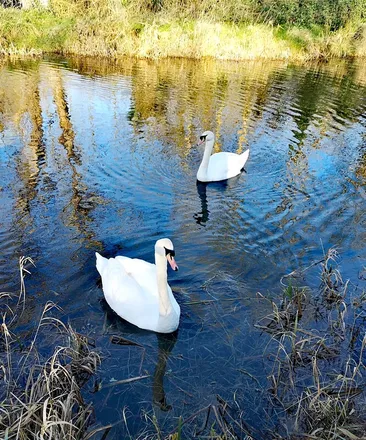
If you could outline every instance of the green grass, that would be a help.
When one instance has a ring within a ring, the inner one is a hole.
[[[217,2],[206,0],[189,2],[173,0],[148,2],[141,0],[100,0],[88,1],[53,0],[49,10],[21,10],[0,8],[0,54],[7,55],[55,53],[100,56],[135,56],[143,58],[178,57],[198,58],[207,57],[236,60],[249,59],[282,59],[305,60],[322,58],[366,56],[366,27],[360,14],[339,26],[326,24],[310,23],[307,27],[298,24],[284,23],[283,11],[271,11],[266,1],[266,8],[258,12],[254,6],[258,7],[256,0]],[[294,13],[291,9],[286,12],[291,22]],[[281,0],[289,7],[295,8],[293,2]]]
[[[7,9],[0,9],[0,53],[33,53],[56,52],[63,52],[68,39],[74,28],[76,20],[72,17],[57,17],[53,14],[47,11],[33,10],[24,11]]]

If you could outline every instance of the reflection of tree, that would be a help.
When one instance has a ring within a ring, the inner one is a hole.
[[[324,66],[316,66],[308,71],[302,77],[295,89],[296,104],[295,105],[298,110],[298,114],[293,117],[299,130],[295,135],[298,141],[298,147],[303,144],[307,136],[307,129],[315,120],[322,128],[324,134],[328,129],[333,120],[343,123],[345,119],[353,123],[362,112],[363,94],[361,89],[355,86],[356,73],[357,69],[352,65],[352,69],[349,64],[344,64],[344,69],[336,75],[332,76],[324,74]]]
[[[363,149],[363,150],[360,156],[356,170],[356,175],[361,181],[361,185],[365,185],[366,187],[366,151],[364,146]]]
[[[245,143],[250,119],[254,121],[259,120],[261,109],[257,104],[262,102],[269,93],[268,78],[274,70],[276,65],[253,64],[249,66],[239,66],[228,63],[200,62],[185,60],[175,60],[162,63],[156,63],[144,61],[136,61],[136,66],[132,79],[132,93],[131,108],[128,116],[137,134],[143,129],[148,131],[148,136],[158,136],[159,140],[164,140],[169,144],[174,144],[182,155],[187,155],[187,149],[191,148],[191,139],[196,137],[199,132],[206,129],[215,131],[216,137],[215,151],[220,151],[222,134],[234,128],[239,134],[239,152]],[[245,81],[237,81],[243,77]]]
[[[18,166],[18,174],[23,184],[22,190],[20,191],[17,203],[17,208],[24,214],[30,214],[30,204],[36,195],[36,189],[39,179],[40,170],[45,161],[45,147],[43,139],[42,116],[42,111],[40,103],[39,84],[39,72],[29,75],[25,85],[25,91],[27,98],[27,106],[29,119],[31,126],[29,140],[25,144]]]
[[[293,83],[295,90],[292,100],[290,109],[294,111],[293,120],[297,126],[297,130],[293,131],[294,137],[296,140],[296,147],[290,144],[290,154],[294,162],[302,158],[302,147],[308,135],[307,130],[314,120],[315,115],[320,116],[323,112],[328,110],[328,105],[325,104],[327,95],[329,94],[329,81],[326,76],[322,75],[317,71],[308,70],[305,74],[300,76],[300,79]]]
[[[331,122],[334,114],[353,119],[363,112],[361,106],[363,94],[354,86],[359,80],[365,85],[363,66],[344,62],[310,65],[303,74],[303,67],[281,68],[285,65],[277,62],[271,63],[250,62],[238,64],[205,60],[201,61],[187,60],[165,60],[161,62],[128,59],[112,64],[102,60],[75,59],[70,61],[72,68],[77,68],[80,73],[90,75],[108,75],[119,72],[131,78],[132,82],[132,93],[131,108],[128,116],[137,133],[146,130],[149,137],[154,137],[176,146],[186,154],[192,135],[196,136],[202,129],[212,129],[217,135],[219,147],[222,132],[229,131],[234,127],[238,135],[239,151],[248,141],[248,132],[252,124],[260,120],[272,102],[271,113],[265,117],[274,123],[274,128],[285,122],[283,113],[291,110],[290,114],[298,129],[294,134],[299,152],[308,134],[307,129],[314,122],[319,125],[325,124],[324,133]],[[330,100],[336,104],[334,109],[329,104]]]
[[[70,215],[66,217],[69,223],[91,240],[91,234],[87,230],[87,223],[90,211],[95,207],[96,198],[84,184],[79,168],[82,164],[80,153],[75,145],[75,132],[72,125],[69,108],[60,70],[37,61],[19,61],[9,62],[5,68],[0,71],[0,132],[3,125],[4,136],[13,136],[17,134],[24,145],[16,158],[16,172],[19,177],[14,186],[17,192],[16,201],[16,208],[19,212],[16,224],[24,229],[30,226],[30,220],[31,202],[37,197],[38,189],[41,182],[41,174],[47,158],[47,170],[42,173],[43,178],[42,182],[46,184],[48,193],[54,190],[58,187],[52,180],[53,174],[59,174],[60,170],[52,169],[54,164],[57,168],[58,157],[53,157],[55,149],[49,148],[46,144],[47,134],[52,124],[52,118],[49,126],[45,126],[43,113],[47,115],[47,110],[53,100],[56,105],[61,131],[59,142],[65,149],[71,173],[71,203],[65,208],[64,212],[70,211]]]
[[[221,151],[221,141],[220,139],[223,121],[223,114],[225,107],[227,98],[228,88],[228,80],[226,75],[220,74],[217,79],[215,90],[215,98],[214,98],[216,102],[215,107],[216,110],[215,115],[215,119],[212,129],[211,126],[203,129],[208,129],[214,131],[216,140],[213,153]]]
[[[297,204],[296,200],[307,200],[311,197],[307,193],[307,180],[311,177],[308,170],[308,148],[319,149],[322,145],[322,138],[328,135],[330,130],[341,129],[349,123],[355,122],[364,111],[362,103],[364,91],[354,85],[355,72],[345,63],[342,69],[336,68],[333,73],[333,67],[321,65],[309,66],[308,70],[304,73],[298,68],[293,69],[294,76],[286,78],[287,71],[279,75],[273,85],[275,90],[282,90],[276,98],[277,102],[286,103],[281,110],[281,115],[291,114],[291,122],[296,123],[296,130],[292,130],[293,136],[288,146],[287,176],[286,183],[280,201],[275,210],[267,214],[267,219],[276,215],[278,223],[283,229],[295,220],[291,212]],[[312,126],[316,126],[318,135],[314,140],[312,136]],[[298,240],[294,234],[289,240]]]
[[[14,124],[19,131],[23,133],[22,123],[24,117],[29,113],[28,103],[32,88],[29,88],[29,84],[32,80],[31,77],[38,75],[39,62],[28,63],[18,62],[15,64],[8,62],[6,68],[0,70],[0,113],[4,116],[4,125]],[[28,75],[14,75],[12,71],[24,66],[27,70]]]
[[[307,174],[306,150],[304,146],[315,148],[320,144],[321,137],[328,133],[331,124],[336,127],[337,117],[355,122],[364,112],[363,97],[366,83],[362,67],[345,62],[326,65],[314,65],[304,71],[302,67],[280,68],[279,63],[221,63],[212,61],[168,60],[161,62],[126,59],[115,64],[102,60],[89,60],[84,58],[67,60],[70,67],[85,76],[110,75],[111,81],[115,72],[129,78],[131,87],[130,110],[128,117],[138,139],[155,140],[175,149],[184,162],[200,130],[210,128],[217,134],[218,144],[228,142],[240,151],[251,142],[251,131],[265,130],[267,134],[273,130],[283,133],[281,128],[286,123],[294,136],[288,143],[288,179],[291,185],[301,190]],[[10,123],[22,133],[26,145],[19,160],[17,170],[23,184],[18,204],[21,210],[29,209],[29,203],[36,194],[37,183],[45,158],[39,85],[38,63],[20,65],[27,70],[27,75],[13,75],[0,70],[2,85],[0,95],[1,120],[6,128]],[[47,66],[47,76],[42,77],[43,84],[54,82],[53,90],[61,131],[59,140],[67,155],[66,171],[71,173],[71,200],[64,212],[69,213],[68,222],[90,238],[87,224],[96,199],[85,184],[82,173],[82,154],[75,144],[75,132],[70,115],[68,97],[64,87],[61,71]],[[289,209],[292,195],[290,189],[276,209],[284,212]],[[311,125],[321,126],[317,138],[308,144]],[[208,212],[202,208],[203,221]]]
[[[131,91],[130,110],[127,117],[135,133],[135,138],[149,142],[156,141],[175,149],[184,161],[202,129],[211,129],[216,133],[218,149],[222,143],[225,150],[229,143],[237,142],[237,151],[240,152],[251,143],[251,132],[263,130],[268,134],[277,133],[283,135],[285,125],[290,132],[290,138],[281,140],[288,145],[287,182],[281,199],[268,217],[275,216],[283,227],[293,222],[291,215],[296,197],[307,197],[306,182],[309,176],[306,147],[318,148],[323,137],[335,126],[337,117],[355,119],[364,112],[361,104],[364,93],[356,88],[352,78],[356,78],[357,67],[352,72],[346,63],[323,65],[314,64],[306,68],[275,63],[219,63],[210,61],[172,60],[157,62],[142,60],[126,60],[115,66],[115,71],[131,78]],[[74,62],[81,73],[104,75],[113,74],[113,66],[109,64],[94,64],[83,60]],[[209,215],[202,192],[201,197],[202,210],[195,215],[196,221],[204,224]],[[312,126],[319,127],[316,140],[311,137]],[[230,203],[230,213],[235,217],[235,206]],[[177,192],[177,200],[182,195]],[[346,77],[351,73],[351,80]]]
[[[248,138],[250,127],[250,122],[259,121],[262,116],[269,93],[271,81],[271,72],[269,72],[264,81],[258,80],[259,81],[247,80],[242,82],[240,87],[241,105],[242,109],[241,122],[241,126],[238,131],[238,147],[236,152],[240,154],[244,151],[243,147],[248,145]]]
[[[75,145],[75,135],[70,118],[69,105],[68,107],[67,98],[63,85],[61,70],[54,71],[54,96],[59,119],[60,126],[62,133],[59,139],[60,144],[63,145],[67,153],[68,160],[72,174],[72,180],[71,213],[69,218],[70,224],[79,230],[88,240],[92,240],[93,234],[88,229],[87,222],[90,221],[89,212],[93,209],[95,205],[91,200],[96,198],[88,194],[88,189],[83,182],[80,174],[76,168],[81,165],[81,160],[80,155]]]
[[[59,142],[65,147],[70,164],[77,163],[75,164],[80,164],[80,160],[79,156],[75,150],[74,139],[75,139],[75,135],[70,119],[69,108],[67,102],[67,98],[64,90],[62,81],[61,72],[58,70],[55,75],[55,101],[59,117],[60,126],[62,130],[62,134],[59,138]]]

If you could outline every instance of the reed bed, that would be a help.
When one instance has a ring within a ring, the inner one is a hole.
[[[84,401],[81,388],[95,372],[100,362],[99,355],[91,346],[87,338],[79,334],[71,327],[53,316],[57,306],[51,302],[46,303],[30,343],[22,341],[20,334],[17,334],[17,324],[25,309],[26,295],[24,278],[29,266],[33,264],[32,259],[21,257],[20,262],[20,292],[15,295],[4,293],[0,295],[2,318],[0,341],[2,348],[0,359],[0,438],[9,440],[14,439],[40,439],[44,440],[71,439],[88,439],[96,433],[88,430],[92,415],[92,406]],[[37,350],[41,334],[45,333],[55,339],[57,344],[50,357],[44,358]]]
[[[279,305],[272,301],[272,312],[257,323],[257,327],[273,335],[271,346],[276,348],[272,354],[273,364],[271,373],[268,377],[270,382],[269,395],[271,402],[287,431],[274,437],[280,439],[322,439],[326,440],[345,439],[360,439],[366,436],[365,371],[364,358],[366,343],[366,335],[364,322],[366,304],[365,291],[351,299],[345,295],[351,282],[343,282],[337,262],[339,256],[336,248],[331,248],[325,254],[323,259],[312,264],[321,266],[318,295],[313,291],[311,297],[306,296],[303,287],[294,289],[290,285],[297,280],[303,279],[304,271],[295,271],[285,277],[286,283],[284,298]],[[309,309],[308,313],[313,314],[315,319],[321,319],[328,324],[321,330],[309,329],[301,325],[301,319],[305,306]],[[288,294],[289,288],[292,294]]]

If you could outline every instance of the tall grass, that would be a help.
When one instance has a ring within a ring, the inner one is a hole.
[[[17,323],[23,312],[26,299],[24,277],[28,271],[25,267],[34,262],[30,258],[21,257],[20,262],[20,291],[18,295],[4,293],[0,294],[0,304],[2,311],[2,321],[0,339],[2,350],[0,357],[0,439],[42,439],[46,440],[87,439],[94,434],[88,431],[92,413],[91,405],[84,401],[81,391],[83,385],[95,371],[100,361],[98,354],[90,348],[88,339],[77,333],[52,315],[52,311],[58,307],[49,301],[45,306],[30,342],[22,340],[21,335],[17,333]],[[37,350],[41,334],[44,330],[56,340],[56,345],[50,357],[44,359]]]
[[[302,279],[306,270],[315,265],[321,265],[319,298],[307,299],[303,288],[292,288],[290,284],[286,284],[284,298],[279,305],[271,301],[273,311],[258,323],[257,327],[272,334],[272,343],[277,349],[273,356],[273,369],[269,377],[271,385],[270,390],[272,405],[281,411],[287,434],[275,438],[312,438],[328,440],[365,438],[365,428],[364,385],[366,336],[363,320],[365,309],[365,295],[364,291],[351,305],[346,297],[346,293],[349,282],[344,282],[337,264],[338,254],[335,248],[330,248],[325,254],[323,259],[298,272],[294,271],[285,278],[293,282],[297,279]],[[322,331],[308,329],[301,325],[301,317],[306,307],[317,314],[321,314],[329,326]],[[357,338],[358,348],[353,347]]]
[[[187,57],[191,58],[212,57],[220,59],[297,59],[302,60],[340,56],[366,56],[366,36],[364,0],[346,0],[334,2],[330,0],[303,2],[292,0],[271,1],[245,0],[240,1],[180,0],[50,0],[50,8],[28,10],[0,9],[0,54],[39,54],[47,52],[118,57],[127,55],[147,58],[172,57]]]

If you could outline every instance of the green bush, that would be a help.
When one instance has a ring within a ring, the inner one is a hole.
[[[310,28],[311,26],[318,25],[324,26],[331,30],[336,30],[344,26],[351,20],[362,20],[366,18],[366,0],[278,0],[276,1],[270,0],[257,1],[257,13],[261,16],[264,21],[271,21],[277,25],[292,25]]]
[[[140,9],[147,9],[156,13],[162,12],[179,11],[181,15],[189,14],[191,18],[206,17],[212,20],[237,23],[269,22],[275,25],[300,26],[309,28],[315,25],[325,26],[330,30],[336,30],[342,27],[351,20],[364,20],[366,16],[366,0],[129,0],[130,5],[139,5]]]

